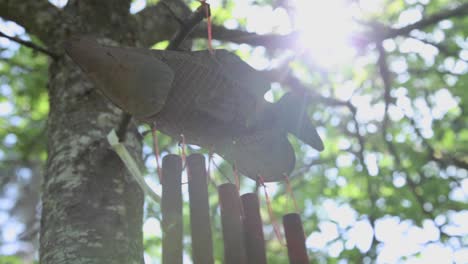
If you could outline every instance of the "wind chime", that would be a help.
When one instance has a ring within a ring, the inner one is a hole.
[[[305,110],[307,97],[301,94],[289,92],[276,103],[268,103],[263,96],[270,88],[270,83],[254,69],[234,54],[224,50],[213,50],[211,42],[212,37],[210,8],[206,1],[201,1],[201,7],[187,19],[166,50],[153,50],[105,46],[88,37],[75,37],[66,42],[66,52],[81,68],[101,92],[120,108],[137,119],[151,126],[158,173],[163,187],[162,201],[163,225],[170,223],[175,207],[181,208],[180,174],[186,163],[189,177],[189,188],[194,174],[209,175],[212,154],[209,155],[208,167],[203,174],[199,168],[205,165],[203,155],[194,158],[186,157],[186,144],[198,145],[218,154],[231,164],[236,184],[223,184],[219,188],[223,227],[227,225],[230,229],[247,230],[246,235],[257,232],[241,219],[258,219],[252,204],[259,204],[252,193],[239,198],[239,172],[256,181],[257,185],[263,187],[270,220],[279,241],[284,246],[279,226],[274,216],[265,182],[285,181],[288,193],[292,198],[296,213],[284,216],[286,240],[291,263],[308,263],[305,247],[305,239],[296,203],[288,176],[295,166],[295,155],[287,136],[288,132],[319,151],[323,150],[323,144]],[[232,231],[223,232],[225,245],[225,263],[266,263],[264,253],[251,262],[251,257],[259,252],[239,254],[240,247],[232,255],[227,254],[241,244],[244,249],[254,247],[254,243],[238,243],[239,237],[228,239]],[[181,51],[176,48],[203,18],[207,18],[208,50],[200,51]],[[158,131],[180,140],[181,154],[179,158],[169,155],[164,158],[161,166],[158,145]],[[114,135],[110,135],[109,140],[134,175],[139,174],[139,170]],[[164,253],[164,241],[163,237],[163,263],[179,263],[179,254]],[[159,199],[139,175],[136,180],[153,199]],[[229,214],[238,210],[240,217],[235,224]],[[171,183],[179,186],[169,192],[164,192]],[[207,201],[207,191],[202,182],[199,187],[205,192]],[[174,208],[166,207],[165,200]],[[251,241],[258,241],[258,237],[253,237]],[[190,160],[199,160],[191,165]],[[174,260],[167,256],[178,256]],[[245,254],[245,260],[238,258]],[[173,236],[181,238],[181,233],[177,235]],[[165,233],[167,240],[171,237]]]

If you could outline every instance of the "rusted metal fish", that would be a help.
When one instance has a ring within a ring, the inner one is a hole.
[[[254,69],[235,55],[225,50],[216,50],[213,55],[208,51],[187,52],[115,47],[102,45],[89,38],[72,38],[66,44],[66,52],[82,69],[102,93],[123,110],[131,114],[138,120],[151,124],[156,123],[159,130],[178,140],[183,133],[187,143],[201,146],[214,151],[236,166],[240,172],[255,180],[261,175],[265,181],[278,181],[291,172],[295,164],[295,157],[293,149],[287,138],[287,133],[292,133],[307,144],[320,151],[323,150],[323,144],[305,111],[306,104],[302,96],[288,93],[277,103],[268,103],[263,97],[271,84]]]

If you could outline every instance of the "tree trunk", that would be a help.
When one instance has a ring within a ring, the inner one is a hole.
[[[41,263],[141,263],[142,253],[142,234],[141,230],[143,205],[143,197],[139,188],[130,177],[118,157],[110,148],[106,140],[106,134],[118,125],[121,112],[110,105],[93,89],[88,91],[89,87],[79,71],[67,58],[51,64],[50,75],[50,113],[48,123],[48,161],[43,186],[40,250]],[[141,147],[134,132],[128,132],[126,144],[132,151],[134,156],[140,156]]]
[[[80,70],[65,54],[50,64],[49,75],[49,87],[50,113],[48,123],[48,159],[42,192],[42,212],[40,242],[40,263],[143,263],[142,231],[143,195],[116,154],[112,150],[106,140],[107,133],[118,126],[123,113],[101,96]],[[44,40],[51,50],[62,52],[61,44],[69,35],[90,32],[94,35],[107,37],[129,45],[134,45],[128,23],[130,1],[115,0],[113,1],[70,1],[63,12],[72,15],[73,19],[55,27],[50,34],[50,39]],[[141,157],[141,145],[134,124],[130,124],[125,143],[135,157]]]
[[[131,0],[69,0],[63,9],[57,8],[45,0],[0,0],[0,17],[17,23],[25,28],[27,33],[39,38],[44,44],[46,50],[37,48],[51,57],[49,72],[49,90],[50,110],[47,129],[48,137],[48,157],[42,190],[42,212],[40,236],[40,262],[45,264],[54,263],[143,263],[142,223],[144,198],[141,191],[120,160],[107,143],[106,136],[111,129],[118,127],[123,113],[115,107],[97,91],[75,64],[64,54],[63,43],[69,36],[87,34],[114,45],[139,46],[150,46],[154,43],[169,38],[178,27],[172,11],[184,17],[191,12],[182,1],[171,0],[161,4],[150,6],[135,15],[129,14]],[[128,128],[125,144],[133,156],[141,163],[141,142],[134,122]]]

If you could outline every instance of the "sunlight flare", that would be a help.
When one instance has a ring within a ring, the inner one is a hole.
[[[306,0],[295,0],[294,4],[296,11],[294,22],[297,28],[301,33],[300,41],[304,51],[308,51],[314,63],[326,68],[341,65],[350,60],[354,54],[354,50],[351,46],[349,40],[354,28],[355,24],[352,20],[352,8],[346,5],[345,0],[335,0],[323,1],[317,4],[317,2]]]

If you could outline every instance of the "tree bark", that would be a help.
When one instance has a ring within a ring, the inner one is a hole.
[[[122,113],[107,102],[93,89],[74,64],[67,57],[51,64],[49,89],[50,103],[50,113],[48,123],[48,159],[42,192],[43,205],[41,223],[40,254],[41,263],[142,263],[142,227],[143,196],[139,188],[133,181],[118,157],[110,148],[105,138],[107,133],[118,125]],[[134,131],[127,133],[126,145],[135,157],[140,157],[141,146]]]
[[[164,25],[169,27],[152,28],[151,40],[153,43],[170,37],[177,27],[171,13],[167,8],[159,4],[143,11],[147,16],[129,14],[131,0],[109,0],[105,1],[85,0],[69,0],[66,6],[61,10],[45,0],[24,0],[20,2],[12,0],[0,0],[0,17],[16,22],[25,28],[28,34],[34,35],[42,41],[48,51],[55,55],[51,60],[49,70],[49,94],[50,110],[47,127],[48,139],[48,157],[42,189],[42,211],[40,237],[40,262],[46,264],[55,263],[143,263],[142,227],[143,211],[143,194],[120,160],[107,143],[106,136],[111,129],[117,128],[123,114],[97,91],[76,65],[64,54],[63,43],[69,36],[85,34],[91,35],[114,45],[134,46],[151,45],[144,37],[143,31],[149,32],[143,25]],[[141,164],[141,140],[136,129],[136,124],[132,122],[127,130],[125,144],[132,154]],[[188,8],[176,8],[182,18],[188,12]],[[168,2],[172,4],[183,4],[183,2]]]
[[[122,113],[101,96],[79,69],[69,58],[64,55],[51,63],[49,71],[49,89],[50,111],[48,122],[48,158],[42,192],[42,210],[40,244],[40,263],[143,263],[142,231],[143,196],[141,191],[117,156],[111,149],[106,140],[107,133],[118,126]],[[50,38],[44,41],[50,49],[63,52],[60,44],[70,35],[91,31],[96,35],[108,37],[127,44],[135,44],[128,27],[116,25],[128,25],[129,11],[129,1],[70,1],[64,11],[63,17],[74,17],[63,24],[48,32],[56,38],[52,42]],[[141,157],[141,144],[133,123],[126,137],[126,144],[135,157]]]
[[[47,127],[48,137],[48,157],[42,190],[42,212],[40,238],[40,263],[143,263],[142,227],[143,209],[143,195],[137,184],[133,180],[120,160],[107,143],[106,136],[109,131],[118,126],[122,113],[100,94],[71,60],[63,54],[62,43],[72,34],[89,34],[113,40],[114,44],[137,45],[137,39],[134,35],[134,18],[129,14],[130,0],[95,1],[91,0],[70,0],[64,9],[58,9],[44,0],[25,0],[20,2],[8,0],[0,0],[0,16],[24,26],[28,33],[39,37],[49,51],[59,55],[51,60],[49,71],[49,94],[50,110]],[[136,130],[136,125],[132,123],[127,133],[125,145],[141,163],[141,141]]]

